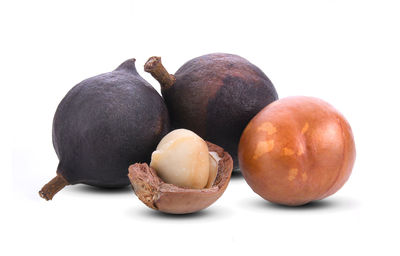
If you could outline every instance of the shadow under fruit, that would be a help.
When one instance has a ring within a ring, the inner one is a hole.
[[[279,98],[273,85],[266,75],[257,67],[245,59],[236,55],[221,53],[214,53],[195,58],[185,63],[174,75],[170,75],[163,66],[160,57],[151,57],[145,65],[145,70],[160,82],[162,94],[168,107],[173,128],[185,128],[193,131],[204,139],[220,146],[229,152],[233,159],[235,170],[238,166],[237,155],[237,149],[240,137],[243,130],[252,117],[268,104]]]
[[[66,185],[81,183],[99,187],[121,187],[130,184],[127,175],[128,166],[133,163],[150,161],[151,154],[161,139],[169,130],[169,121],[168,112],[163,99],[152,86],[136,73],[135,59],[130,59],[121,64],[116,70],[87,79],[72,88],[60,103],[54,117],[52,134],[54,147],[59,159],[59,164],[57,168],[57,176],[42,188],[39,195],[47,200],[51,200],[54,195]]]

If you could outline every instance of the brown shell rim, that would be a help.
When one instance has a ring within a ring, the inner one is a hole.
[[[179,187],[175,185],[166,183],[159,178],[156,173],[155,170],[149,167],[147,163],[136,163],[129,166],[129,171],[128,175],[133,189],[138,198],[149,207],[156,210],[162,210],[157,207],[156,203],[163,195],[163,193],[168,192],[168,194],[179,193],[185,192],[186,193],[199,193],[204,194],[209,193],[214,194],[217,192],[223,193],[229,183],[233,167],[233,162],[231,157],[228,152],[224,151],[224,149],[210,142],[206,141],[210,153],[211,152],[216,152],[221,159],[218,162],[218,172],[215,180],[213,184],[210,188],[197,189],[185,188]],[[219,194],[216,199],[220,198]]]

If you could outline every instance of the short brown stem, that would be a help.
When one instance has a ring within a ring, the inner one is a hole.
[[[160,84],[161,85],[161,89],[164,90],[169,88],[174,84],[176,80],[174,75],[169,74],[168,72],[162,64],[161,59],[161,57],[152,56],[147,62],[146,62],[144,67],[145,71],[150,73]]]
[[[59,174],[55,177],[49,182],[45,185],[43,187],[39,192],[39,195],[46,200],[51,200],[57,192],[64,188],[67,185],[69,185],[68,181],[61,175]]]

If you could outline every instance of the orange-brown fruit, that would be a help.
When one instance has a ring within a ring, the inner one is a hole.
[[[315,200],[320,200],[333,194],[341,188],[350,176],[356,155],[355,145],[351,128],[345,118],[332,106],[321,99],[300,96],[285,98],[272,103],[259,112],[249,123],[242,134],[239,146],[239,160],[240,168],[246,181],[255,192],[268,201],[291,206],[302,205]]]

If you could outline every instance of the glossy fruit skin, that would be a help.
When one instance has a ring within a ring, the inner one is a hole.
[[[223,53],[214,53],[195,58],[185,63],[175,74],[176,82],[170,87],[162,90],[170,114],[172,126],[176,128],[185,128],[193,131],[203,138],[222,147],[230,153],[234,161],[234,168],[238,168],[237,155],[237,149],[240,137],[243,130],[252,117],[268,104],[278,99],[277,92],[269,79],[259,68],[240,56]]]
[[[331,105],[319,99],[310,97],[288,97],[275,102],[265,108],[253,118],[244,131],[240,141],[239,150],[239,160],[241,170],[246,181],[255,192],[265,199],[275,203],[287,205],[301,205],[316,200],[322,199],[333,194],[341,188],[350,176],[356,155],[354,139],[350,125],[342,115]]]
[[[130,184],[127,175],[129,165],[136,162],[149,162],[152,153],[161,139],[169,130],[169,119],[167,109],[162,98],[152,86],[139,76],[135,67],[135,59],[130,59],[120,65],[116,70],[87,79],[72,88],[60,103],[54,116],[52,133],[54,147],[60,161],[56,172],[61,175],[71,184],[82,183],[102,187],[120,187]]]

